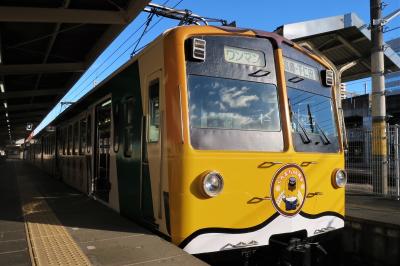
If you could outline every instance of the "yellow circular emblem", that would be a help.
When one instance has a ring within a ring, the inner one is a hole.
[[[287,164],[280,168],[275,174],[272,180],[271,187],[271,196],[273,204],[277,211],[281,214],[285,216],[293,216],[300,212],[305,200],[306,192],[306,181],[304,173],[298,165],[294,164]]]

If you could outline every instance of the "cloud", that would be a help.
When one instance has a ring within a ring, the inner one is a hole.
[[[243,116],[237,113],[222,113],[211,112],[207,113],[203,113],[202,116],[202,120],[209,121],[216,121],[225,123],[224,128],[245,128],[246,126],[256,122],[258,122],[251,118],[252,117]],[[230,124],[229,127],[226,123]]]
[[[257,101],[261,99],[256,95],[243,95],[248,92],[249,88],[243,86],[240,90],[236,87],[232,87],[234,88],[227,89],[225,88],[221,90],[220,95],[222,102],[223,102],[229,105],[229,107],[234,108],[249,107],[252,101]]]

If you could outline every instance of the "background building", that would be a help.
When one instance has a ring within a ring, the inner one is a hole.
[[[396,72],[390,73],[386,75],[385,76],[385,82],[386,90],[390,93],[396,93],[396,94],[400,93],[400,70]],[[398,54],[399,56],[400,54],[400,38],[396,38],[386,43]]]
[[[368,129],[372,127],[371,112],[371,98],[370,94],[367,94],[344,99],[342,101],[346,126],[348,129],[355,128],[363,128]],[[385,74],[386,100],[386,110],[388,118],[388,123],[392,125],[396,124],[400,124],[400,71]],[[398,54],[400,56],[400,38],[396,38],[386,43]]]

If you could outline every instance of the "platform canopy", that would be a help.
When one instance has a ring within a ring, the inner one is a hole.
[[[276,32],[289,39],[297,43],[307,43],[325,56],[339,68],[339,67],[351,62],[356,61],[356,65],[343,73],[341,81],[346,82],[371,76],[371,34],[367,24],[360,19],[355,13],[347,13],[349,14],[289,24],[278,27]],[[400,70],[400,58],[386,43],[384,48],[385,60],[385,68],[387,73]]]
[[[21,0],[1,0],[0,6],[0,148],[9,138],[8,128],[10,127],[13,140],[23,138],[30,134],[26,130],[27,123],[33,123],[33,128],[37,125],[93,62],[97,57],[142,10],[148,4],[149,0]]]

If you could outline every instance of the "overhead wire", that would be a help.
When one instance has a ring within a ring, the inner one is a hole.
[[[50,37],[54,35],[51,33],[52,34],[47,34],[36,38],[18,43],[8,46],[5,47],[5,49],[11,49],[19,47],[24,45],[29,44],[33,42],[39,41]],[[85,24],[81,23],[64,29],[59,31],[58,34],[66,32],[80,27],[87,24]]]
[[[119,49],[120,48],[130,40],[138,31],[146,25],[147,21],[147,19],[144,23],[131,34],[105,59],[103,61],[99,66],[94,69],[90,75],[85,78],[75,90],[71,90],[67,92],[63,98],[64,100],[68,95],[72,100],[81,93],[88,87],[86,86],[76,94],[75,91],[80,87],[91,77],[99,70],[99,68],[103,66]],[[47,124],[54,120],[58,115],[62,113],[62,103],[61,105],[62,99],[50,112],[39,125],[45,120],[47,119],[50,114],[50,113],[55,112],[54,117],[52,118],[48,118],[50,119],[47,123]],[[49,37],[50,36],[42,36],[42,37],[27,41],[24,44],[31,42],[41,39]],[[68,28],[60,32],[63,32],[76,28],[83,25],[79,24],[79,25]],[[107,69],[112,65],[127,51],[125,50],[120,56],[109,65],[106,69]],[[170,0],[166,0],[162,5],[166,5]],[[174,7],[178,6],[183,0],[180,0]],[[57,114],[57,112],[56,108],[59,104],[60,109]],[[16,44],[13,46],[18,46],[23,44],[23,43],[19,43],[20,44]],[[160,23],[161,18],[160,20],[156,22],[156,24]],[[147,31],[149,31],[154,27],[152,27]],[[70,93],[75,93],[73,94],[69,96]],[[9,47],[12,48],[14,47]],[[103,70],[102,73],[104,72]]]
[[[140,36],[139,38],[136,40],[129,46],[116,58],[104,69],[96,76],[100,76],[106,71],[119,59],[129,50],[141,40]],[[160,17],[154,24],[149,27],[147,31],[144,32],[141,36],[142,37],[149,32],[158,24],[164,19],[164,17]],[[80,90],[77,94],[75,93],[70,96],[72,99],[77,96],[81,94],[84,90],[88,88],[87,85]],[[144,26],[148,23],[149,17],[148,18],[135,32],[137,32]],[[174,8],[176,7],[183,2],[183,0],[179,0],[173,7]],[[101,64],[96,70],[92,72],[90,76],[102,66],[104,64]],[[104,59],[103,63],[107,62],[107,61],[110,57],[110,56],[105,60]],[[123,45],[121,45],[112,53],[114,54],[116,50],[117,50]],[[169,2],[169,0],[168,0],[163,4],[165,4]],[[142,46],[138,51],[144,47],[146,46]],[[85,81],[88,79],[86,77]],[[123,42],[126,43],[127,41]]]
[[[130,56],[132,57],[135,53],[136,55],[137,50],[136,50],[141,40],[146,33],[147,29],[149,26],[155,14],[154,13],[150,13],[147,19],[146,26],[143,31],[136,44],[135,47],[132,52]]]
[[[398,27],[390,28],[384,31],[384,33],[390,32],[396,30],[400,29],[400,26],[396,26]]]
[[[147,21],[146,20],[143,24],[127,37],[118,47],[114,49],[114,51],[103,60],[101,64],[94,69],[91,74],[90,74],[82,81],[78,83],[82,84],[82,85],[92,77],[108,60],[109,59],[123,46],[143,27],[145,26]],[[65,96],[66,96],[73,91],[69,91]],[[79,88],[81,85],[78,86],[78,87]]]
[[[80,84],[76,89],[80,88],[83,85],[94,75],[96,74],[99,69],[113,56],[118,52],[120,48],[124,46],[127,42],[131,40],[131,39],[139,30],[145,26],[148,20],[145,21],[145,22],[141,24],[138,28],[125,39],[119,46],[115,48],[113,52],[104,59],[101,64],[94,69],[91,74],[88,75],[84,80],[79,82]],[[70,91],[63,97],[75,97],[76,95],[75,90],[74,91]],[[166,0],[163,4],[163,5],[167,4],[170,0]],[[87,84],[84,89],[80,90],[78,94],[82,92],[83,90],[87,88]],[[69,94],[71,93],[75,93],[74,94],[70,95]],[[99,76],[100,75],[95,75],[97,76]]]

